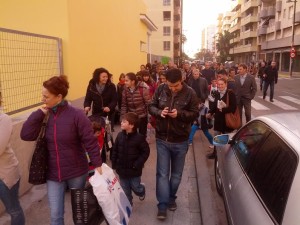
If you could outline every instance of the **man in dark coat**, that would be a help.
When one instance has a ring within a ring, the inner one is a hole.
[[[200,77],[200,73],[198,69],[194,69],[190,78],[188,81],[188,85],[195,91],[200,103],[205,103],[205,101],[208,97],[209,92],[208,91],[208,84],[205,78]]]
[[[242,111],[244,107],[245,112],[246,122],[250,121],[251,119],[251,101],[255,96],[257,89],[257,85],[254,76],[247,74],[247,67],[245,64],[241,64],[238,66],[238,70],[239,74],[235,76],[235,92],[237,100],[237,105],[238,105],[241,118],[241,122],[242,120]]]
[[[278,77],[278,71],[276,66],[276,62],[272,60],[271,65],[272,66],[268,66],[264,71],[263,77],[264,77],[263,95],[263,99],[265,99],[268,88],[270,85],[270,101],[273,102],[274,92],[274,87],[276,83],[277,85]]]

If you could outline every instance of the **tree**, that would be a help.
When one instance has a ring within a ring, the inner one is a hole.
[[[224,31],[224,33],[219,33],[218,36],[219,36],[217,45],[216,43],[217,51],[220,52],[220,61],[224,63],[229,55],[230,48],[233,46],[230,43],[230,39],[232,38],[232,34],[227,31]]]
[[[206,61],[212,61],[213,59],[214,54],[208,49],[201,49],[201,51],[195,54],[195,58],[198,59]]]

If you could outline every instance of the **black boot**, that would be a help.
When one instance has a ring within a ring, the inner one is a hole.
[[[216,157],[216,149],[215,146],[213,152],[206,155],[206,158],[209,159],[215,159]]]

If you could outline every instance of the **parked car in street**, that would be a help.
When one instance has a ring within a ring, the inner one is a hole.
[[[294,113],[276,114],[258,117],[254,119],[245,125],[234,134],[229,134],[219,135],[214,138],[214,142],[217,152],[217,157],[215,161],[215,179],[218,192],[223,196],[229,224],[240,225],[272,225],[276,224],[285,225],[293,225],[300,224],[300,168],[299,164],[300,146],[300,112],[292,112]]]

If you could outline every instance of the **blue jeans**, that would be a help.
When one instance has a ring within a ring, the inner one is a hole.
[[[192,143],[193,139],[194,136],[197,130],[200,130],[198,125],[194,124],[193,124],[191,128],[191,131],[189,137],[189,143]],[[212,146],[213,144],[213,138],[211,134],[209,133],[208,129],[204,129],[206,130],[202,130],[207,139]]]
[[[6,211],[11,217],[11,225],[24,225],[25,223],[25,219],[23,211],[20,204],[19,199],[18,193],[20,180],[10,189],[7,187],[5,183],[1,180],[0,181],[0,198],[2,201],[6,209]]]
[[[138,196],[141,197],[145,195],[145,186],[141,184],[141,177],[123,178],[120,177],[120,184],[126,195],[130,203],[132,204],[132,198],[133,200],[132,191]]]
[[[165,211],[169,203],[173,201],[177,198],[176,194],[180,183],[184,167],[185,159],[186,154],[188,149],[188,140],[180,143],[173,143],[167,142],[156,138],[157,156],[156,181],[156,195],[158,202],[158,208]]]
[[[64,204],[65,192],[67,185],[70,189],[73,188],[84,188],[86,182],[87,174],[88,173],[84,174],[84,175],[60,182],[55,181],[47,180],[47,184],[48,200],[50,209],[51,225],[64,225]]]

